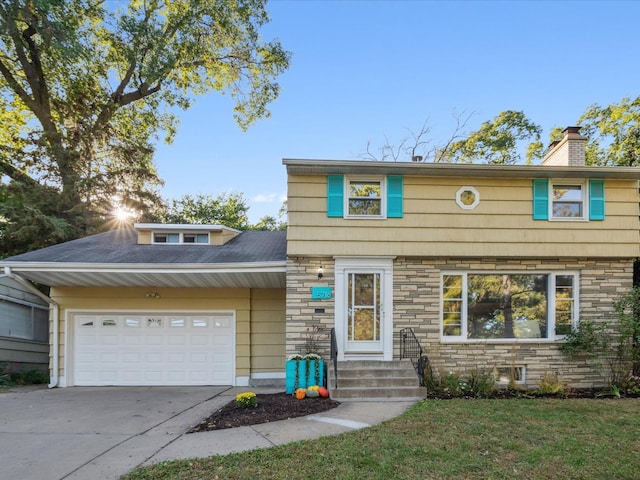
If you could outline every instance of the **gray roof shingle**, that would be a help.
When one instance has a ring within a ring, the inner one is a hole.
[[[243,263],[286,262],[286,232],[278,231],[245,231],[223,245],[216,246],[212,245],[170,244],[137,244],[137,231],[132,228],[122,228],[63,243],[4,259],[3,262],[28,262],[119,264],[220,264]]]

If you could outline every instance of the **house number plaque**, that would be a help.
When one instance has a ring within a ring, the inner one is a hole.
[[[332,292],[331,287],[319,286],[317,287],[312,287],[311,290],[311,295],[312,299],[318,299],[322,300],[327,299],[331,299],[332,297]]]

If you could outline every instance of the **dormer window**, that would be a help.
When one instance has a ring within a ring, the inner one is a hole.
[[[187,243],[208,244],[209,242],[209,238],[208,234],[204,233],[192,234],[194,233],[183,233],[183,243]]]
[[[178,244],[182,243],[187,244],[209,244],[209,233],[191,233],[169,232],[153,232],[153,244]]]

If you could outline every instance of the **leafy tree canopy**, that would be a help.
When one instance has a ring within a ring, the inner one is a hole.
[[[106,2],[102,0],[5,0],[0,3],[0,196],[0,251],[16,253],[40,246],[26,226],[39,224],[39,237],[51,244],[100,230],[116,202],[141,211],[158,204],[157,188],[161,183],[153,163],[154,144],[161,136],[171,142],[177,127],[176,109],[187,109],[197,96],[213,91],[228,92],[235,101],[234,117],[243,130],[256,120],[269,115],[267,105],[279,95],[278,76],[288,67],[289,55],[277,41],[263,41],[259,30],[269,21],[263,0],[133,0],[129,2]],[[21,203],[28,212],[29,222],[15,210]]]
[[[428,138],[431,129],[426,121],[418,132],[410,131],[410,135],[402,139],[396,146],[387,141],[380,149],[380,155],[372,154],[371,145],[367,145],[365,153],[360,155],[363,159],[376,160],[405,160],[456,163],[470,163],[477,162],[493,164],[512,164],[525,162],[530,163],[543,157],[544,148],[540,140],[542,128],[529,119],[522,111],[505,110],[489,121],[484,121],[477,130],[469,132],[464,131],[473,114],[453,114],[456,126],[448,140],[442,143],[435,143]]]
[[[640,96],[634,99],[624,98],[619,102],[603,107],[596,104],[589,106],[576,123],[582,127],[581,133],[587,137],[586,160],[588,165],[599,165],[636,166],[640,164]]]
[[[470,133],[466,138],[450,143],[447,147],[441,150],[438,161],[461,163],[472,163],[476,161],[492,164],[517,164],[523,161],[521,150],[523,143],[527,141],[525,151],[525,160],[527,164],[541,157],[544,149],[540,140],[542,128],[527,118],[524,112],[508,110],[500,113],[490,121],[483,122],[479,129]]]
[[[171,200],[166,208],[154,221],[172,224],[199,224],[222,225],[240,230],[245,230],[249,228],[248,213],[249,208],[246,201],[242,194],[234,193],[223,193],[215,197],[208,195],[185,195],[177,200]]]

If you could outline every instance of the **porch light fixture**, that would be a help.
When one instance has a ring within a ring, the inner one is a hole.
[[[317,275],[318,279],[322,279],[323,277],[323,268],[321,263],[317,271]]]

